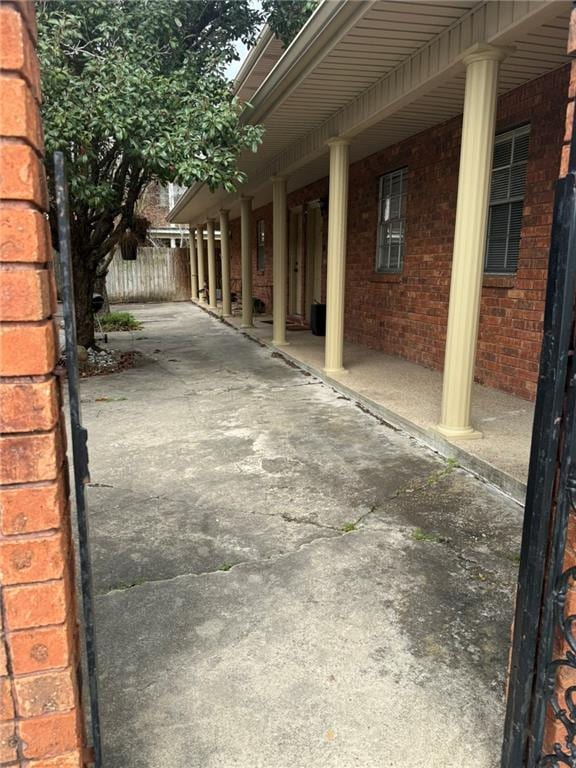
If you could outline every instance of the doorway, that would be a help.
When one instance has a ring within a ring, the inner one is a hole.
[[[303,209],[301,206],[290,211],[289,226],[289,276],[288,315],[303,317],[304,313],[303,300],[302,268],[304,261],[304,220]]]
[[[315,303],[322,303],[322,262],[323,240],[323,220],[319,201],[315,201],[307,205],[306,220],[306,247],[305,252],[306,256],[305,297],[305,321],[310,322],[311,306]]]

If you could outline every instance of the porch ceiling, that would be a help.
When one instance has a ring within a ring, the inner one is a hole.
[[[362,1],[355,3],[323,3],[254,95],[254,111],[245,119],[264,124],[266,131],[258,153],[242,153],[238,165],[248,174],[248,182],[240,192],[255,196],[254,207],[271,201],[269,178],[273,173],[288,173],[290,191],[328,174],[327,139],[337,134],[352,138],[350,154],[352,162],[462,113],[465,77],[462,54],[478,41],[515,48],[502,65],[499,87],[502,94],[565,63],[570,1],[564,0],[481,2],[466,0],[435,2]],[[215,214],[219,207],[230,208],[232,217],[238,215],[236,196],[219,191],[213,194],[202,185],[191,188],[171,214],[172,221],[183,223],[194,222]],[[290,74],[289,60],[305,56],[323,33],[326,38],[291,86],[278,93],[284,77],[281,66]],[[316,37],[307,42],[307,48],[298,52],[298,40],[313,27],[315,18],[328,4],[328,15]],[[337,17],[346,10],[346,19]]]

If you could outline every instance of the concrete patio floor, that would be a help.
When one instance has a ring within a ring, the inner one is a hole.
[[[88,494],[97,597],[97,626],[105,768],[497,768],[504,710],[503,694],[522,515],[520,506],[492,487],[366,412],[361,406],[189,303],[128,306],[143,323],[141,332],[110,335],[110,346],[141,352],[134,369],[81,381],[83,417],[89,432],[92,483]]]
[[[472,413],[473,425],[484,434],[482,439],[449,442],[432,429],[439,422],[442,393],[442,373],[358,344],[346,342],[344,360],[348,372],[327,378],[323,373],[324,357],[324,338],[315,336],[305,330],[287,330],[289,346],[280,348],[279,352],[338,387],[341,392],[351,395],[373,409],[389,422],[421,440],[444,455],[456,458],[460,463],[496,485],[519,501],[524,502],[534,409],[534,403],[474,383]],[[241,331],[271,346],[272,336],[271,315],[254,317],[254,328]],[[236,328],[240,328],[241,318],[236,314],[227,321]]]

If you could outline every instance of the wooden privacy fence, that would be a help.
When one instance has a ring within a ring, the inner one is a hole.
[[[124,261],[118,251],[115,255],[109,268],[106,284],[110,303],[150,302],[163,301],[180,301],[189,300],[191,295],[191,285],[189,251],[185,248],[159,248],[147,247],[138,249],[137,259],[133,261]]]

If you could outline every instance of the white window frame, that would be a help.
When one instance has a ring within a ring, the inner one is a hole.
[[[514,268],[501,270],[488,269],[489,244],[492,210],[497,207],[508,206],[508,229],[506,239],[505,267],[508,260],[508,253],[510,245],[510,229],[512,208],[514,204],[521,203],[523,209],[526,187],[524,183],[524,189],[521,195],[510,194],[510,188],[507,195],[489,202],[484,260],[484,274],[489,275],[513,275],[517,273],[518,265],[517,259]],[[496,135],[494,147],[512,140],[512,147],[509,162],[498,166],[491,165],[490,182],[492,188],[492,180],[495,172],[520,166],[527,168],[528,158],[519,163],[513,163],[515,142],[517,138],[530,135],[531,126],[528,124]],[[509,186],[512,179],[512,173],[510,173]]]
[[[375,264],[375,271],[379,274],[398,274],[402,272],[404,266],[406,215],[406,195],[408,171],[406,166],[380,176],[379,182],[378,223],[377,245]],[[392,237],[396,228],[398,229],[399,239],[398,245],[399,247],[397,263],[392,263]],[[393,182],[400,178],[400,194],[394,196],[390,194]],[[392,198],[399,198],[398,206],[398,215],[390,216]],[[386,238],[386,242],[382,241]]]

